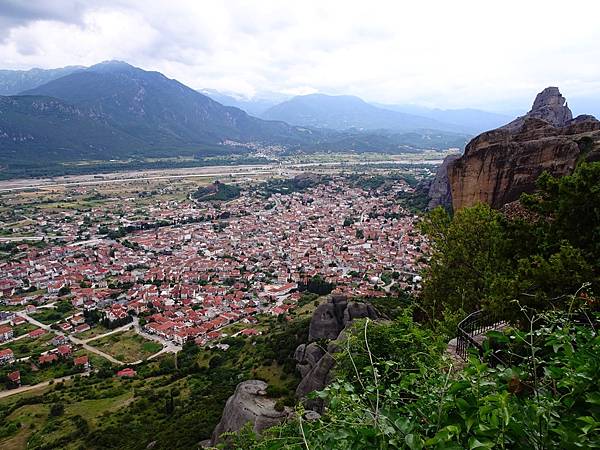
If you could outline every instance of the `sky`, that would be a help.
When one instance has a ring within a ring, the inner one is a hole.
[[[105,60],[118,59],[148,70],[157,70],[196,89],[209,88],[253,98],[272,91],[295,95],[315,92],[356,95],[373,102],[448,108],[474,107],[505,112],[528,110],[536,93],[548,86],[559,86],[576,113],[600,101],[600,2],[596,0],[516,0],[392,0],[292,0],[0,0],[0,69],[56,68],[71,65],[91,65]]]

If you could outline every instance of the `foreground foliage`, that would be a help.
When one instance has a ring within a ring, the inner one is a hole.
[[[567,315],[553,313],[530,317],[531,330],[524,332],[512,329],[494,336],[507,350],[519,355],[512,366],[490,367],[473,356],[463,370],[454,372],[438,346],[432,344],[431,335],[406,317],[389,324],[380,325],[362,322],[340,355],[342,367],[335,382],[317,395],[327,401],[328,407],[323,417],[316,421],[296,420],[271,430],[260,440],[248,430],[237,438],[234,447],[264,449],[362,449],[367,448],[390,449],[399,448],[422,449],[481,449],[490,448],[543,449],[600,448],[600,339],[592,325],[573,322]]]

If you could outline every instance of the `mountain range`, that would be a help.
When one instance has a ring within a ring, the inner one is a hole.
[[[288,152],[325,150],[330,151],[402,152],[433,148],[464,147],[469,137],[466,133],[438,130],[434,120],[416,123],[409,116],[371,106],[356,98],[349,97],[346,114],[354,120],[347,128],[342,121],[327,120],[324,127],[318,120],[305,124],[290,124],[276,117],[272,108],[259,119],[236,107],[225,106],[205,95],[157,72],[146,71],[118,61],[109,61],[86,68],[73,67],[36,75],[42,84],[12,95],[0,97],[0,176],[5,176],[14,167],[22,174],[29,167],[88,159],[101,160],[192,155],[200,157],[250,152],[257,146],[275,146]],[[36,84],[17,70],[12,81],[4,83],[14,88]],[[333,119],[343,114],[336,98],[324,97]],[[369,126],[359,126],[361,113]],[[395,121],[406,121],[407,125],[395,125]]]
[[[467,132],[462,127],[441,122],[428,118],[377,107],[370,104],[355,96],[333,96],[321,94],[309,94],[311,95],[298,96],[274,106],[264,112],[261,117],[268,120],[279,120],[298,125],[319,128],[327,128],[339,130],[355,129],[360,130],[374,130],[413,131],[421,129],[433,129],[454,132]]]
[[[316,94],[305,95],[289,98],[281,94],[269,93],[248,99],[240,95],[226,94],[206,88],[202,93],[225,105],[238,107],[253,115],[266,119],[281,120],[296,125],[321,127],[345,130],[352,128],[367,130],[377,130],[384,129],[400,131],[411,131],[427,129],[474,134],[498,127],[510,120],[511,116],[475,109],[435,109],[417,106],[368,103],[355,96]]]
[[[16,95],[26,90],[34,88],[56,79],[74,72],[85,68],[82,66],[68,66],[68,67],[53,69],[45,69],[35,68],[28,70],[0,70],[0,95],[5,96]]]

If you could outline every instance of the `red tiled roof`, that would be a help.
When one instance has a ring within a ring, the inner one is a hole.
[[[31,337],[38,337],[45,334],[46,332],[47,331],[41,328],[37,328],[39,329],[32,330],[28,335]]]
[[[38,361],[41,364],[52,362],[58,360],[58,356],[57,355],[52,353],[53,354],[48,354],[40,356]]]
[[[8,374],[8,378],[11,382],[15,383],[19,381],[20,379],[20,371],[17,370]]]
[[[76,366],[80,365],[84,365],[88,363],[88,359],[89,360],[87,355],[82,355],[84,356],[76,357],[74,360],[74,365]]]

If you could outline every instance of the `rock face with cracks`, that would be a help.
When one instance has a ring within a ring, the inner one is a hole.
[[[433,209],[438,206],[442,206],[447,209],[452,206],[452,201],[450,188],[448,178],[448,168],[452,162],[460,158],[460,155],[447,155],[437,171],[436,175],[430,186],[428,193],[429,198],[428,209]]]
[[[267,383],[259,380],[249,380],[241,383],[237,386],[234,394],[227,400],[221,420],[213,432],[211,444],[213,446],[220,442],[220,437],[223,433],[239,431],[246,423],[251,422],[254,431],[258,433],[265,429],[275,425],[279,423],[285,419],[289,413],[288,408],[281,411],[275,410],[275,400],[271,399],[266,396]]]
[[[499,208],[518,199],[522,193],[535,191],[537,178],[545,171],[555,176],[562,176],[572,173],[580,161],[594,161],[600,159],[600,121],[589,115],[578,116],[574,119],[558,88],[547,88],[536,97],[531,111],[503,127],[483,133],[472,140],[467,146],[463,155],[449,164],[447,170],[449,189],[454,210],[473,205],[479,202],[486,203],[495,208]]]
[[[309,343],[300,345],[295,352],[295,358],[297,362],[297,366],[302,378],[296,390],[296,397],[303,399],[311,392],[322,389],[329,383],[331,370],[336,362],[333,356],[345,339],[344,329],[355,319],[363,318],[378,319],[378,314],[371,304],[348,301],[345,296],[337,295],[332,295],[328,301],[318,306],[312,317],[309,330]],[[309,408],[321,412],[324,404],[319,400],[305,400],[305,405]],[[326,344],[316,342],[324,339],[331,341]]]
[[[365,318],[377,319],[377,312],[370,304],[348,301],[345,296],[332,295],[327,302],[318,306],[311,319],[309,331],[309,343],[298,346],[294,355],[302,379],[297,388],[296,397],[304,399],[308,393],[323,389],[330,380],[330,372],[336,362],[332,355],[339,350],[339,346],[345,339],[344,328],[356,318]],[[291,413],[287,407],[282,411],[275,410],[276,401],[266,396],[267,383],[257,380],[249,380],[241,383],[237,386],[234,394],[227,400],[221,420],[213,432],[209,445],[213,446],[220,442],[220,436],[224,433],[238,431],[250,421],[254,431],[258,433],[283,421]],[[323,411],[323,401],[305,401],[307,408],[317,411]],[[326,347],[322,347],[322,340],[328,340]]]

